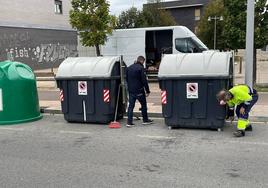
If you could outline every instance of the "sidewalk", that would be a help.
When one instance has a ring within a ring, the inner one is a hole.
[[[38,88],[41,108],[47,113],[61,113],[61,105],[59,99],[59,90],[55,87],[55,83],[53,82],[47,82],[49,81],[43,82],[38,82]],[[148,112],[151,116],[158,117],[162,117],[162,109],[160,91],[158,83],[150,83],[151,92],[152,92],[147,101],[148,103]],[[254,119],[258,118],[259,119],[265,119],[265,121],[268,121],[268,93],[261,92],[260,95],[259,101],[257,103],[253,108],[252,112],[251,113],[251,117]],[[139,109],[140,105],[138,103],[136,104],[134,112],[139,113]]]

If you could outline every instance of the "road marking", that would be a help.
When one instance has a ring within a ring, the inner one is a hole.
[[[253,145],[257,145],[268,146],[268,143],[266,142],[255,142],[241,141],[228,141],[229,143],[238,144]]]
[[[264,121],[262,122],[250,122],[253,124],[266,124],[268,123]]]
[[[266,121],[251,121],[251,124],[268,124],[268,122]],[[234,121],[233,122],[233,123],[237,123],[237,120],[236,120]],[[228,120],[228,121],[225,122],[230,123],[232,122]]]
[[[4,130],[15,131],[23,131],[26,129],[20,128],[14,128],[4,127],[0,127],[0,130]]]
[[[160,136],[144,135],[137,135],[138,137],[143,138],[156,139],[176,139],[176,137],[172,137]]]
[[[89,132],[75,131],[74,131],[60,131],[61,134],[92,134]]]

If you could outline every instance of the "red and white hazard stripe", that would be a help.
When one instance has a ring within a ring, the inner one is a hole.
[[[103,92],[103,100],[105,103],[109,103],[110,101],[110,90],[106,89],[104,89]]]
[[[60,90],[60,101],[63,102],[64,101],[64,97],[63,90]]]
[[[164,89],[161,93],[161,100],[163,105],[167,104],[167,93]]]

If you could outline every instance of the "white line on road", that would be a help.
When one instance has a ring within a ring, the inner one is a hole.
[[[238,144],[253,145],[257,145],[268,146],[268,143],[266,142],[256,142],[242,141],[226,141],[233,144]]]
[[[266,121],[251,121],[251,124],[268,124],[268,122]],[[233,120],[233,123],[237,123],[236,119],[234,122]],[[229,120],[225,122],[230,123],[231,123]]]
[[[89,132],[75,131],[74,131],[60,131],[61,134],[92,134]]]
[[[17,128],[13,127],[15,128],[5,127],[0,127],[0,131],[3,130],[16,131],[23,131],[26,129],[21,128]]]
[[[160,136],[144,135],[137,135],[138,137],[143,138],[156,139],[176,139],[176,137],[172,137]]]

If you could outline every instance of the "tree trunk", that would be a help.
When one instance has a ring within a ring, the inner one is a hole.
[[[100,47],[97,43],[95,46],[96,48],[96,52],[97,56],[101,56],[100,51]]]
[[[257,73],[257,49],[254,48],[253,59],[253,85],[256,85]]]

